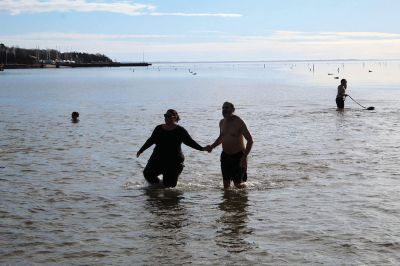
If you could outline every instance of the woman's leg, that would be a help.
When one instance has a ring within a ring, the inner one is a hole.
[[[154,185],[154,184],[158,184],[160,183],[160,179],[158,177],[161,173],[162,172],[161,167],[159,167],[156,163],[149,160],[143,172],[143,174],[147,182]]]
[[[181,164],[170,166],[169,166],[164,170],[163,175],[163,183],[165,187],[175,187],[177,184],[178,178],[182,171],[183,171],[184,165],[183,163],[179,163]]]

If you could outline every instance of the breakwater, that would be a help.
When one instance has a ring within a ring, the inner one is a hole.
[[[131,63],[125,63],[113,62],[109,63],[107,62],[101,63],[103,62],[99,63],[63,63],[45,64],[41,63],[29,64],[8,64],[4,65],[4,69],[17,69],[38,68],[52,68],[67,67],[76,68],[81,67],[79,68],[86,67],[144,67],[149,66],[152,64],[150,63],[145,62]]]

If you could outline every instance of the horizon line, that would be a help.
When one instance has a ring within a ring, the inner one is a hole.
[[[292,59],[294,60],[289,59],[267,60],[219,60],[215,61],[211,60],[201,61],[156,61],[150,62],[153,64],[159,64],[186,63],[261,63],[266,62],[264,63],[289,62],[351,62],[374,61],[400,61],[400,59],[377,59],[371,58],[369,59]],[[128,63],[132,61],[130,61],[118,61],[122,63]]]

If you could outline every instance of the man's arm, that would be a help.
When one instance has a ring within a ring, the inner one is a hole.
[[[250,133],[244,121],[242,121],[242,124],[241,129],[243,137],[246,139],[246,146],[243,157],[241,159],[241,163],[240,161],[241,166],[246,168],[247,166],[247,157],[251,150],[253,143],[252,135]]]
[[[339,88],[339,92],[340,96],[345,97],[343,96],[347,96],[345,92],[345,90],[344,86],[340,85]]]
[[[209,146],[209,152],[213,151],[211,150],[213,149],[222,143],[223,139],[221,128],[223,121],[222,119],[219,124],[220,129],[220,133],[218,137],[214,142],[214,143]]]

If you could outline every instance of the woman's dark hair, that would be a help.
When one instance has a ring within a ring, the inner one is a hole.
[[[169,113],[173,115],[174,117],[175,115],[176,121],[177,121],[181,120],[180,119],[179,115],[177,111],[173,109],[168,109],[166,113]]]
[[[79,113],[75,111],[73,113],[72,111],[71,117],[74,119],[79,117]]]

